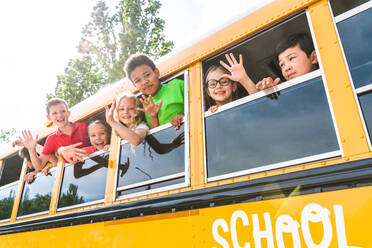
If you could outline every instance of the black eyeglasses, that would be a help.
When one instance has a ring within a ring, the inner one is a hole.
[[[227,86],[230,82],[231,84],[231,80],[227,78],[222,78],[219,80],[211,79],[207,81],[207,87],[211,89],[212,89],[218,86],[216,85],[219,84],[221,86]]]

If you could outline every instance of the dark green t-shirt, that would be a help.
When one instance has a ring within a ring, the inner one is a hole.
[[[158,104],[161,98],[163,101],[162,105],[158,113],[158,117],[159,125],[165,124],[171,121],[171,120],[175,114],[184,114],[184,81],[179,79],[174,79],[166,84],[162,85],[161,89],[158,92],[153,98],[154,104]],[[145,114],[146,121],[149,127],[150,125],[150,117],[146,112]]]

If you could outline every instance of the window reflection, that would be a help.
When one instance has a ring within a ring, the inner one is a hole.
[[[136,186],[128,186],[133,184],[142,183],[147,181],[158,180],[162,181],[161,178],[183,172],[185,171],[184,134],[184,125],[182,125],[180,129],[176,131],[171,127],[146,136],[146,142],[138,146],[133,146],[129,143],[125,143],[121,145],[120,159],[118,169],[118,188],[126,186],[126,188],[136,188]],[[128,191],[123,191],[123,193],[141,191],[159,187],[154,184],[149,185]],[[165,186],[166,185],[157,183],[157,185]],[[169,178],[163,180],[165,181],[169,180]],[[184,174],[180,177],[184,178]],[[122,195],[120,192],[118,195]]]
[[[18,184],[16,184],[12,185],[3,187],[0,188],[0,220],[9,219],[11,216],[11,214],[14,202],[15,196],[15,195],[17,191]]]
[[[29,184],[25,182],[22,197],[18,212],[18,216],[22,216],[26,215],[33,214],[49,210],[50,203],[51,197],[54,181],[55,175],[55,171],[48,173],[48,176],[44,176],[44,174],[40,173],[36,176],[33,182]]]
[[[358,88],[372,83],[372,45],[371,47],[372,39],[372,9],[368,9],[356,15],[338,23],[337,26],[348,63],[355,87]]]
[[[359,96],[359,99],[360,103],[363,113],[369,134],[370,140],[372,140],[372,92],[369,92],[369,93]]]
[[[106,182],[109,152],[105,152],[98,155],[93,156],[88,159],[86,159],[84,163],[78,163],[74,165],[65,164],[63,179],[58,204],[58,208],[66,207],[95,201],[104,199]]]
[[[364,3],[368,2],[370,0],[330,0],[330,2],[334,16],[338,16],[338,15],[343,13]]]
[[[315,155],[339,150],[338,143],[322,79],[319,77],[281,91],[281,96],[275,101],[263,97],[225,111],[217,113],[206,118],[205,124],[206,128],[207,172],[209,178],[229,173],[251,169],[266,165],[292,160]]]

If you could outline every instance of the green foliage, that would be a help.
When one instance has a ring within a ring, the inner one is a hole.
[[[13,128],[9,130],[4,130],[0,129],[0,144],[2,143],[6,143],[10,142],[10,141],[14,136],[16,133],[16,129]]]
[[[83,196],[79,196],[77,192],[78,186],[70,183],[68,191],[65,193],[63,193],[59,200],[58,205],[59,208],[63,207],[70,206],[83,203],[85,202],[83,198]]]
[[[0,200],[0,220],[6,219],[10,218],[13,206],[15,193],[13,190],[11,190],[8,197]]]
[[[92,57],[88,56],[83,56],[82,58],[71,60],[65,70],[65,74],[57,77],[58,79],[54,94],[48,94],[47,97],[48,100],[55,97],[58,97],[66,100],[69,106],[72,106],[80,102],[96,92],[104,83],[105,79],[102,71],[96,63],[92,59]]]
[[[110,13],[109,9],[104,1],[99,1],[93,9],[91,16],[92,21],[85,25],[82,32],[82,37],[78,46],[79,51],[85,55],[82,58],[72,59],[65,70],[65,74],[58,76],[58,81],[54,93],[46,95],[48,100],[54,97],[59,97],[65,99],[70,106],[74,105],[79,102],[92,95],[105,84],[119,80],[125,76],[122,68],[124,63],[131,54],[141,52],[147,54],[155,59],[171,51],[174,44],[170,41],[166,41],[163,33],[165,21],[158,16],[161,5],[159,0],[121,0],[116,7],[114,13]]]
[[[37,213],[49,210],[50,203],[51,199],[51,193],[46,194],[42,195],[37,193],[33,199],[29,199],[28,192],[29,189],[27,188],[23,199],[20,205],[19,213],[18,215],[20,216]]]

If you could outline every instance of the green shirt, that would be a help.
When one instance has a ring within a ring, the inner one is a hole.
[[[158,113],[158,117],[159,125],[165,124],[171,121],[171,120],[175,114],[184,114],[184,81],[179,79],[174,79],[167,83],[168,84],[163,84],[161,88],[153,98],[154,104],[157,105],[161,98],[163,101],[161,107]],[[146,112],[145,114],[146,121],[149,127],[150,125],[150,117]]]

